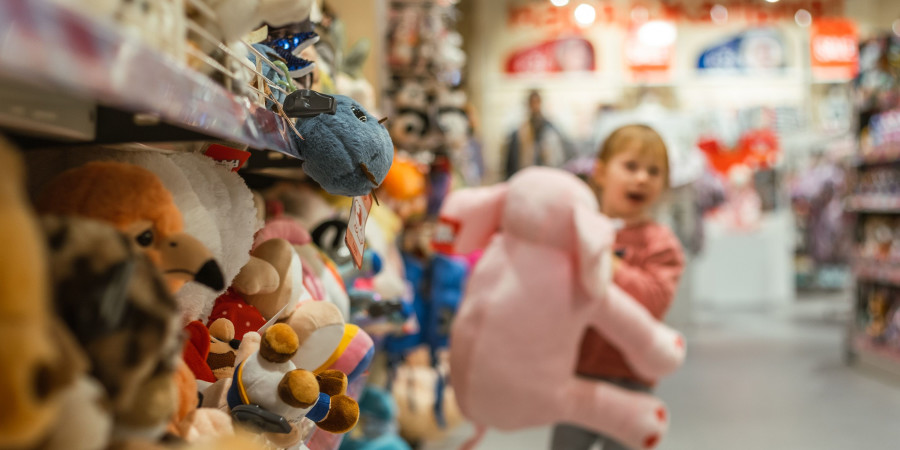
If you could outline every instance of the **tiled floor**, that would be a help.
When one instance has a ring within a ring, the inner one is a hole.
[[[845,302],[805,300],[789,311],[774,312],[701,314],[691,327],[684,330],[689,340],[689,356],[686,365],[677,373],[661,383],[657,392],[668,404],[672,417],[671,430],[658,448],[662,450],[793,450],[900,449],[900,379],[848,367],[843,362],[842,345]],[[479,448],[484,450],[547,449],[550,435],[549,427],[508,434],[490,432]],[[464,425],[443,442],[427,445],[426,450],[455,449],[473,430]]]

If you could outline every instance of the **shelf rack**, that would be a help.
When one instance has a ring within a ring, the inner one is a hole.
[[[849,361],[865,366],[876,368],[900,377],[900,347],[894,343],[884,342],[881,338],[866,335],[856,322],[856,318],[868,315],[868,303],[861,298],[863,290],[857,289],[853,299],[855,322],[848,327],[845,346]],[[853,261],[853,272],[858,284],[870,284],[900,288],[900,261],[892,259],[880,259],[858,255]],[[900,214],[900,194],[857,194],[847,198],[845,202],[845,211],[858,213],[855,218],[857,228],[861,227],[868,215],[893,215]],[[863,150],[854,160],[855,169],[859,172],[874,169],[870,166],[900,163],[900,142],[888,142],[872,147],[860,146]],[[897,299],[892,299],[892,305],[896,305]],[[889,306],[889,311],[894,311],[893,306]]]
[[[895,196],[879,195],[855,195],[846,199],[845,210],[856,212],[888,214],[900,214],[900,195]]]
[[[26,86],[40,94],[34,96],[45,108],[6,110],[0,108],[0,127],[22,130],[53,129],[54,116],[47,114],[48,108],[56,104],[83,105],[89,121],[94,121],[94,129],[79,133],[39,133],[37,137],[74,142],[100,142],[117,139],[127,141],[197,139],[222,140],[242,144],[254,149],[272,150],[296,157],[299,153],[290,135],[292,131],[284,118],[244,97],[233,95],[211,79],[108,24],[44,0],[5,0],[0,3],[0,79]],[[106,126],[99,121],[110,118],[118,119],[117,126]],[[143,125],[137,122],[149,123],[143,134],[136,131]],[[127,139],[133,130],[135,139]]]

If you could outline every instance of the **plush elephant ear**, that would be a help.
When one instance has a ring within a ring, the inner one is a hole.
[[[612,248],[615,238],[616,226],[613,221],[594,211],[584,207],[577,207],[574,212],[574,224],[576,240],[575,245],[576,262],[578,266],[578,274],[582,289],[592,298],[598,298],[604,295],[612,280]]]
[[[506,182],[489,187],[465,189],[451,193],[445,200],[440,213],[441,228],[437,231],[435,241],[442,246],[448,248],[452,247],[454,253],[467,254],[479,249],[486,247],[494,233],[499,229],[509,188]]]

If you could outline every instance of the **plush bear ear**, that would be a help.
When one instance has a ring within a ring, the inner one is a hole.
[[[597,298],[602,296],[611,282],[612,276],[612,247],[615,237],[616,227],[614,223],[604,216],[585,207],[575,207],[573,222],[576,240],[574,250],[578,267],[578,274],[582,289],[592,298]]]
[[[435,233],[435,244],[450,252],[467,254],[479,249],[485,248],[494,234],[499,229],[508,192],[508,186],[505,182],[489,187],[465,189],[451,193],[445,200],[440,213],[440,227]]]

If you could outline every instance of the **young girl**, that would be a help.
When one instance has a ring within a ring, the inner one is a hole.
[[[599,191],[601,212],[611,218],[623,220],[624,226],[616,235],[613,281],[642,305],[658,320],[662,320],[673,298],[684,264],[683,254],[678,240],[670,230],[652,220],[650,210],[668,186],[669,167],[666,147],[661,137],[652,128],[642,125],[628,125],[615,130],[602,145],[592,179]],[[648,392],[652,389],[654,380],[642,380],[634,374],[621,354],[595,330],[589,329],[583,338],[577,372],[581,376],[609,382],[630,390]],[[626,450],[624,446],[602,435],[568,424],[559,424],[553,432],[552,450],[588,450],[597,442],[602,443],[603,450]]]

